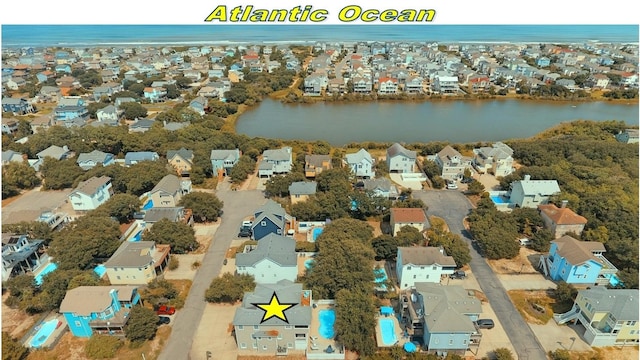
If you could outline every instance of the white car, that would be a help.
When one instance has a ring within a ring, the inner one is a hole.
[[[455,190],[459,188],[458,187],[455,181],[448,181],[447,184],[447,189],[451,190]]]

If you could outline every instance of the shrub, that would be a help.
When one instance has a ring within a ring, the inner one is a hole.
[[[201,263],[197,260],[192,263],[191,268],[194,270],[200,267]]]
[[[102,335],[93,335],[85,345],[85,352],[88,357],[92,359],[109,359],[115,357],[117,350],[124,344],[117,338],[112,336]]]
[[[205,300],[214,303],[220,303],[224,302],[232,304],[242,299],[245,292],[253,291],[256,285],[253,276],[244,274],[242,275],[234,275],[229,273],[225,273],[220,277],[214,279],[205,293]]]
[[[494,350],[494,358],[497,360],[512,360],[514,359],[513,355],[509,349],[505,348],[499,348]]]
[[[179,266],[179,261],[177,257],[172,255],[170,259],[170,264],[169,262],[168,269],[171,270],[176,270]]]

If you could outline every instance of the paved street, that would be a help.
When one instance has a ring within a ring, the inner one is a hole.
[[[192,359],[189,354],[195,334],[207,304],[204,300],[204,294],[210,283],[220,272],[225,254],[232,240],[237,235],[238,227],[243,218],[250,215],[254,210],[266,201],[261,191],[250,190],[246,191],[219,191],[216,196],[224,202],[223,214],[221,224],[214,236],[213,242],[210,246],[193,280],[192,286],[183,308],[176,313],[170,338],[159,357],[160,360],[171,360]],[[201,357],[192,357],[196,360]],[[210,341],[216,341],[213,337]],[[205,354],[201,354],[203,360]]]
[[[546,354],[541,344],[529,326],[519,314],[509,298],[505,289],[486,261],[474,248],[470,245],[472,261],[469,265],[474,273],[482,291],[488,299],[490,304],[508,336],[520,360],[531,360],[546,359]],[[431,190],[429,191],[414,191],[412,195],[424,201],[429,208],[427,214],[443,218],[447,223],[451,232],[455,234],[459,234],[471,245],[471,240],[463,225],[463,220],[472,208],[468,200],[461,192],[452,190]]]

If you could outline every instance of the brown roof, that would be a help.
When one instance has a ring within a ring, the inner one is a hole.
[[[551,242],[557,244],[557,253],[566,259],[570,264],[575,265],[581,264],[589,260],[593,260],[601,264],[601,260],[594,256],[593,252],[607,252],[603,244],[599,242],[594,242],[580,241],[570,236],[566,235]]]
[[[104,185],[109,182],[111,178],[107,176],[102,176],[100,177],[93,177],[85,181],[80,183],[74,192],[79,192],[90,196],[94,194],[98,188]]]
[[[139,242],[124,241],[108,261],[104,263],[104,266],[108,268],[117,267],[128,267],[132,268],[141,267],[147,265],[152,265],[157,259],[158,255],[169,252],[170,245],[155,245],[155,242],[151,241],[137,241]]]
[[[424,210],[421,208],[391,208],[391,216],[396,223],[426,223],[427,219]]]
[[[554,204],[548,204],[546,205],[539,205],[538,209],[548,217],[556,224],[561,225],[583,224],[587,224],[587,219],[577,214],[568,208],[559,208]]]
[[[402,263],[404,265],[408,264],[419,265],[430,265],[437,264],[445,266],[456,266],[455,260],[450,256],[445,256],[438,247],[419,247],[398,247],[398,251],[401,253]]]
[[[112,304],[112,298],[108,295],[112,289],[117,291],[119,301],[130,301],[136,288],[135,286],[81,286],[68,291],[60,306],[60,313],[70,312],[80,316],[88,316],[94,313],[100,313],[107,309]]]

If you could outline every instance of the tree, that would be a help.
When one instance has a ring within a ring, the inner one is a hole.
[[[125,337],[134,344],[140,344],[145,341],[153,339],[157,330],[157,324],[159,320],[158,315],[151,309],[138,305],[132,307],[129,313],[129,318],[124,329]]]
[[[474,179],[471,183],[468,184],[467,194],[474,195],[482,194],[485,190],[485,188],[483,184],[477,180]]]
[[[425,242],[425,238],[423,234],[416,228],[410,225],[406,225],[401,227],[399,231],[395,234],[394,238],[396,239],[398,246],[406,246],[419,245]]]
[[[216,221],[222,214],[223,202],[214,194],[196,191],[197,192],[192,192],[183,196],[178,205],[192,210],[194,219],[197,222]]]
[[[177,297],[179,293],[173,284],[165,280],[160,280],[156,278],[148,284],[146,288],[141,289],[140,294],[145,303],[149,303],[155,305],[159,305],[163,303],[168,303],[169,305],[174,302]]]
[[[36,174],[35,169],[25,162],[12,162],[2,166],[2,180],[6,181],[5,185],[13,186],[19,189],[31,189],[40,183],[40,181]]]
[[[77,178],[83,174],[83,170],[78,165],[74,159],[57,160],[50,157],[46,157],[43,162],[40,168],[40,171],[44,179],[43,185],[43,189],[48,190],[59,190],[71,187],[75,180]]]
[[[109,359],[114,358],[119,348],[123,345],[122,341],[118,338],[113,336],[96,334],[89,339],[85,345],[84,349],[87,356],[91,359]]]
[[[336,337],[348,350],[357,352],[361,356],[366,356],[371,355],[376,351],[375,336],[375,307],[373,302],[373,298],[369,293],[362,291],[352,291],[345,289],[338,291],[336,297],[336,319],[335,323]]]
[[[139,210],[141,205],[140,200],[137,196],[128,194],[114,194],[111,198],[101,205],[90,214],[94,215],[99,214],[99,215],[113,217],[117,218],[121,224],[129,222],[133,218],[133,214]]]
[[[398,246],[397,241],[390,235],[386,234],[382,234],[372,240],[372,246],[375,252],[375,259],[379,261],[380,260],[391,260],[395,258],[397,254],[397,250]]]
[[[560,303],[572,303],[575,299],[578,293],[578,291],[574,286],[563,281],[560,281],[557,285],[556,289],[554,291],[554,298]]]
[[[147,109],[139,103],[135,102],[125,102],[120,105],[120,109],[124,111],[123,116],[127,119],[132,120],[138,118],[145,118],[147,115]]]
[[[245,292],[250,292],[254,290],[256,285],[253,276],[245,274],[234,275],[227,272],[221,276],[213,279],[209,287],[205,293],[205,300],[208,302],[217,303],[221,303],[223,302],[232,304],[242,299]]]
[[[171,247],[171,252],[175,254],[183,254],[198,248],[199,244],[195,237],[195,233],[192,227],[181,222],[173,222],[167,219],[161,219],[150,228],[143,233],[142,237],[144,241],[153,241],[158,244],[169,244]]]
[[[159,161],[141,161],[127,168],[122,180],[126,185],[126,192],[134,195],[139,196],[153,189],[154,186],[165,176],[173,172],[167,168],[166,163]]]
[[[23,344],[18,340],[14,338],[7,332],[3,331],[2,334],[2,356],[3,360],[22,360],[26,359],[29,353],[29,349],[23,346]]]
[[[265,187],[265,191],[267,196],[274,196],[285,197],[289,195],[289,187],[293,182],[304,181],[305,179],[304,174],[297,172],[292,172],[285,175],[279,175],[273,176],[266,182]]]
[[[493,351],[495,360],[513,360],[514,358],[512,353],[509,349],[505,348],[498,348]]]
[[[52,229],[50,228],[48,224],[40,221],[23,221],[18,223],[10,224],[3,224],[3,232],[11,233],[16,234],[27,234],[30,239],[40,239],[45,241],[45,245],[48,245],[52,239],[53,233]]]
[[[256,161],[246,155],[242,155],[239,160],[232,168],[230,174],[231,179],[233,183],[241,183],[248,178],[249,175],[255,171]]]
[[[550,230],[546,229],[538,229],[535,233],[531,239],[531,245],[530,243],[531,248],[537,251],[541,252],[545,252],[549,251],[551,241],[554,240],[554,237]]]

